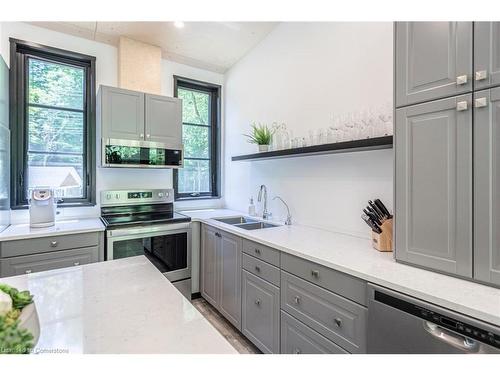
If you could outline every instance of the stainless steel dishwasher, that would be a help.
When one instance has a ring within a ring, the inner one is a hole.
[[[486,323],[399,293],[374,285],[369,285],[367,348],[368,353],[380,354],[384,353],[405,354],[433,354],[500,353],[500,327],[491,325]]]

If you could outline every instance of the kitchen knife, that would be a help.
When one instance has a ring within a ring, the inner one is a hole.
[[[377,212],[372,208],[369,205],[368,207],[367,205],[366,210],[369,212],[381,222],[383,221],[383,217],[382,219]]]
[[[363,209],[363,212],[368,216],[378,225],[382,225],[381,221],[380,220],[376,214],[372,211],[368,211],[366,210],[370,208],[367,207],[367,209]]]
[[[361,217],[367,224],[372,230],[378,234],[382,233],[382,231],[378,225],[370,219],[370,217],[364,214]]]
[[[392,218],[392,216],[386,207],[382,202],[380,199],[375,199],[374,203],[388,219]]]
[[[368,203],[370,206],[377,214],[380,218],[382,221],[385,217],[385,216],[380,210],[373,202],[374,201],[369,200]]]

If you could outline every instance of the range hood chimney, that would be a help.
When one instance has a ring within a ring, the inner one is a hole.
[[[161,48],[144,43],[125,37],[120,37],[118,48],[118,84],[120,88],[127,89],[155,94],[161,94]]]

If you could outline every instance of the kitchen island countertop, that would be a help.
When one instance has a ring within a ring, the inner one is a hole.
[[[0,283],[5,283],[22,290],[28,290],[33,294],[40,321],[41,333],[35,352],[133,354],[161,353],[168,354],[180,353],[193,354],[236,354],[236,350],[230,344],[162,274],[143,255],[123,259],[0,279]]]

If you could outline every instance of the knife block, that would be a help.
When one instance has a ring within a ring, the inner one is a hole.
[[[393,233],[393,218],[384,221],[380,227],[382,229],[382,233],[379,234],[373,231],[372,232],[372,246],[377,250],[383,252],[389,252],[393,251],[392,243]]]

